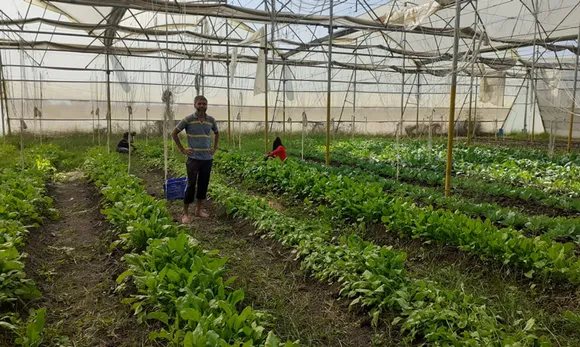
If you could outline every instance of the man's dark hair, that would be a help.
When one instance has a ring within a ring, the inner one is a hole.
[[[273,143],[273,150],[276,150],[279,146],[283,146],[281,139],[278,137],[277,136]]]
[[[206,97],[202,95],[199,95],[195,97],[194,100],[194,104],[195,104],[200,100],[205,100],[207,103],[207,99]]]

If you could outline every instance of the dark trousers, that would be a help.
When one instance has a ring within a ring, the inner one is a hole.
[[[191,204],[195,198],[199,200],[205,200],[207,196],[207,192],[210,178],[213,160],[200,160],[188,158],[186,163],[187,169],[187,187],[185,192],[184,201],[185,204]]]

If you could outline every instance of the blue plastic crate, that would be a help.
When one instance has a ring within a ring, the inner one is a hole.
[[[183,199],[184,197],[185,191],[187,187],[187,177],[182,177],[178,178],[169,179],[164,183],[165,197],[166,199],[171,200]]]

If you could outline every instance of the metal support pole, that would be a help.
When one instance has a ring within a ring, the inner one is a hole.
[[[146,144],[148,144],[149,126],[149,116],[150,110],[149,105],[146,109],[146,115],[145,128],[146,140]]]
[[[128,107],[127,105],[128,115],[128,142],[129,146],[128,151],[129,149],[128,158],[128,162],[127,173],[130,174],[131,166],[131,161],[132,147],[131,149],[132,141],[132,130],[131,123],[133,110],[131,105],[129,105]]]
[[[400,112],[401,112],[400,116],[400,120],[399,124],[398,129],[399,138],[402,138],[403,134],[404,109],[405,105],[405,71],[404,73],[406,66],[405,62],[405,58],[403,55],[402,69],[403,71],[401,75],[402,76],[401,87],[401,91]],[[403,50],[406,50],[406,32],[403,32]]]
[[[357,53],[355,50],[354,59],[353,84],[353,93],[352,114],[352,133],[351,138],[355,139],[354,138],[355,133],[356,129],[356,116],[357,94],[357,62],[358,60]],[[355,41],[355,45],[358,46],[358,37]]]
[[[226,55],[227,55],[226,59],[227,77],[226,75],[227,83],[227,108],[228,130],[228,145],[232,146],[231,145],[231,132],[232,134],[231,125],[231,92],[230,87],[231,89],[230,70],[230,60],[229,45],[226,40]],[[229,23],[226,18],[226,36],[228,39],[230,34],[229,29]]]
[[[264,39],[265,43],[263,48],[264,50],[264,65],[265,71],[264,75],[265,80],[264,91],[264,105],[265,103],[264,112],[264,132],[265,142],[264,146],[265,150],[265,154],[269,154],[268,148],[269,136],[268,131],[269,113],[268,96],[269,92],[268,83],[268,72],[267,53],[268,49],[267,48],[268,44],[267,31],[267,25],[264,25],[264,34],[265,38]]]
[[[576,96],[578,76],[578,71],[580,48],[579,50],[580,42],[580,25],[579,23],[577,42],[575,64],[575,70],[573,90],[571,108],[570,117],[569,132],[568,137],[567,152],[570,153],[572,145],[572,139],[574,120],[575,108]]]
[[[4,92],[5,94],[4,85],[3,70],[2,57],[0,52],[0,112],[2,113],[0,121],[1,121],[2,131],[2,136],[5,137],[6,135],[6,128],[5,123],[6,111],[8,107],[8,105],[7,104],[5,108],[5,103]]]
[[[3,106],[4,104],[4,109],[6,113],[2,112],[3,116],[2,122],[5,120],[6,128],[4,127],[4,123],[2,123],[3,127],[3,135],[6,135],[5,130],[7,130],[9,135],[11,135],[11,129],[9,113],[9,105],[7,97],[7,92],[6,81],[4,75],[3,68],[4,68],[1,51],[0,53],[0,80],[1,84],[0,89],[1,89],[0,98],[2,98]]]
[[[478,116],[477,118],[477,114],[478,115],[477,111],[479,94],[479,90],[480,80],[478,76],[475,81],[475,96],[474,109],[474,113],[473,122],[476,124]],[[472,130],[472,136],[471,134],[472,139],[475,137],[476,133],[476,127],[474,126]]]
[[[471,144],[471,138],[472,116],[473,90],[474,78],[474,63],[476,59],[474,58],[472,60],[471,69],[470,84],[469,107],[468,118],[467,141],[467,145],[470,146]],[[476,35],[474,35],[472,42],[472,57],[475,53]],[[477,16],[474,16],[474,31],[477,32]],[[476,0],[475,6],[475,10],[477,13],[478,3]]]
[[[204,80],[205,70],[205,66],[206,46],[207,41],[204,39],[200,42],[202,42],[202,55],[203,57],[200,62],[200,76],[199,81],[201,93],[201,95],[205,95],[205,85]],[[204,34],[205,26],[205,19],[202,19],[200,26],[200,30],[202,34]],[[169,85],[169,81],[168,79],[168,83]]]
[[[329,24],[328,59],[327,82],[327,97],[326,138],[326,158],[325,162],[328,167],[330,164],[330,129],[331,107],[331,89],[332,67],[332,53],[333,31],[333,0],[330,0],[330,9]]]
[[[451,181],[452,161],[453,139],[453,132],[455,113],[455,102],[456,96],[457,76],[458,54],[460,22],[461,8],[461,2],[456,0],[455,13],[454,38],[453,54],[452,77],[450,103],[450,109],[448,133],[447,164],[446,162],[445,191],[445,196],[451,196]]]
[[[110,141],[112,128],[112,124],[111,117],[112,119],[111,104],[111,99],[110,76],[110,63],[109,54],[107,51],[106,58],[106,64],[107,86],[107,150],[109,154],[110,152]]]
[[[286,66],[285,61],[283,61],[282,70],[282,76],[283,82],[282,80],[283,88],[282,111],[282,119],[283,131],[283,135],[285,138],[286,132]]]
[[[307,127],[307,115],[305,111],[303,111],[302,116],[302,132],[301,151],[301,159],[304,160],[304,146],[305,134]]]
[[[43,83],[42,72],[41,72],[39,77],[40,101],[40,105],[39,122],[40,133],[39,135],[40,143],[42,146],[43,140],[42,119],[43,115]]]
[[[525,133],[527,132],[527,128],[528,108],[528,103],[530,88],[530,76],[529,69],[526,74],[526,80],[527,78],[526,86],[525,105],[524,113],[524,117],[523,132]]]
[[[535,106],[537,97],[536,93],[537,89],[537,73],[535,68],[536,56],[536,51],[537,27],[538,23],[537,22],[538,6],[537,1],[532,0],[532,4],[534,12],[534,27],[533,48],[531,73],[532,81],[532,119],[531,140],[532,144],[534,142],[535,130],[536,107]]]
[[[265,154],[269,154],[268,147],[268,142],[269,137],[268,130],[269,114],[268,106],[268,94],[269,90],[268,85],[268,48],[268,28],[267,24],[264,24],[264,48],[263,46],[264,54],[264,78],[265,82],[264,87],[264,123],[264,148]],[[264,0],[264,6],[266,11],[268,11],[268,4],[267,0]]]
[[[417,81],[416,100],[417,103],[416,108],[416,131],[418,135],[419,133],[419,123],[420,103],[420,78],[421,76],[418,72],[417,77]]]
[[[470,87],[469,104],[468,119],[467,140],[467,145],[470,146],[471,144],[471,139],[472,117],[472,111],[473,95],[474,73],[474,65],[473,62],[471,68]],[[473,46],[475,49],[475,38],[474,40]]]

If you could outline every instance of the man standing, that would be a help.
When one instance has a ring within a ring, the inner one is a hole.
[[[207,115],[207,99],[203,96],[196,96],[194,100],[194,104],[196,112],[180,121],[172,132],[172,137],[179,149],[188,157],[186,165],[187,169],[187,187],[185,193],[183,215],[180,221],[184,224],[190,223],[189,212],[189,205],[196,199],[194,215],[201,218],[206,218],[210,216],[201,209],[202,201],[206,199],[213,160],[213,155],[218,148],[219,134],[215,119],[211,116]],[[184,148],[178,136],[185,128],[187,136],[188,148]],[[211,132],[214,132],[214,143],[212,149],[211,142]]]

